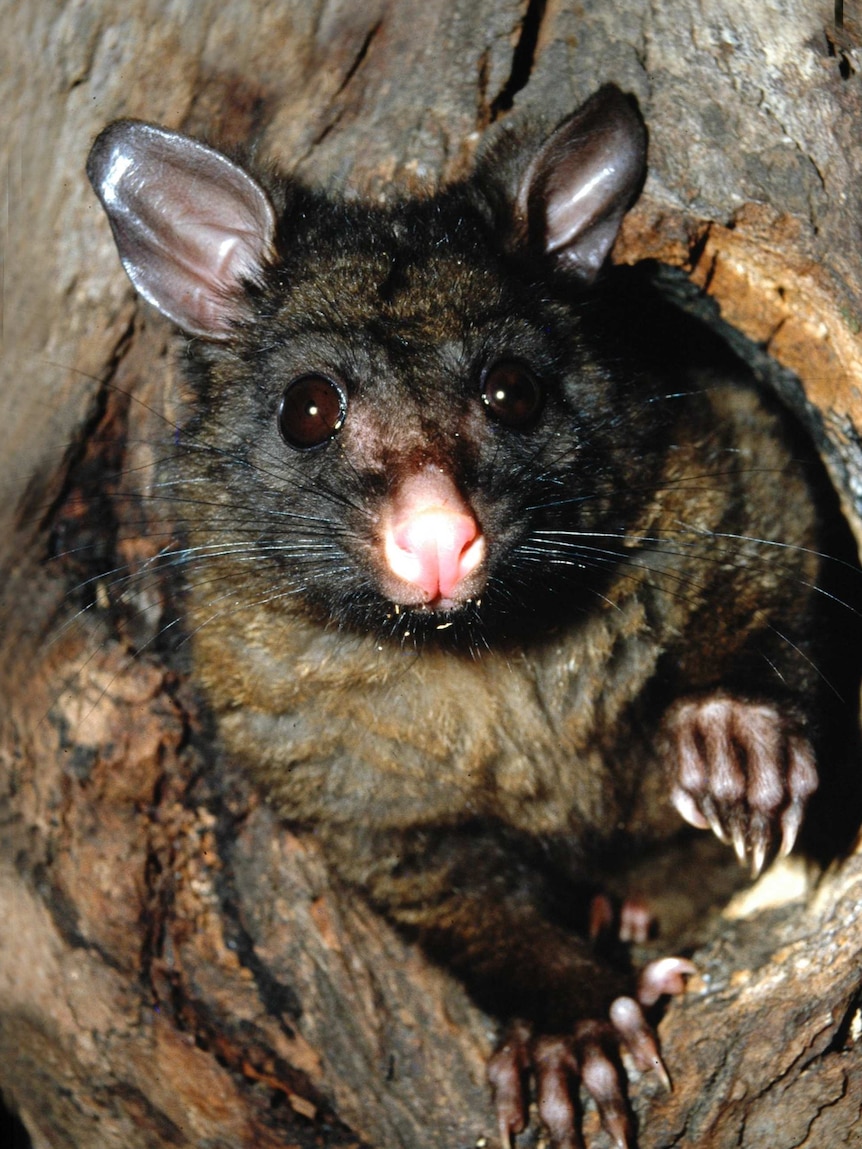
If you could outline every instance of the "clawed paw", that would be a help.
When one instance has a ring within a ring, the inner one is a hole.
[[[532,1073],[539,1116],[547,1129],[554,1149],[580,1149],[583,1145],[576,1103],[579,1081],[595,1101],[603,1125],[618,1149],[631,1149],[633,1136],[623,1059],[627,1059],[639,1072],[654,1072],[668,1089],[671,1081],[660,1055],[656,1035],[644,1016],[643,1007],[651,1005],[662,995],[682,993],[688,977],[697,972],[691,962],[678,958],[666,958],[649,964],[640,975],[637,998],[619,997],[611,1004],[607,1020],[587,1020],[577,1023],[569,1035],[536,1035],[524,1021],[512,1024],[504,1042],[488,1063],[488,1077],[493,1089],[502,1145],[509,1149],[513,1136],[526,1127],[528,1095],[527,1078]]]
[[[709,828],[723,841],[732,843],[741,862],[749,864],[755,877],[761,871],[766,860],[776,852],[785,856],[794,846],[808,799],[817,787],[817,773],[813,751],[807,737],[773,704],[745,702],[719,692],[705,697],[678,701],[668,712],[664,724],[674,778],[671,800],[684,819],[696,827]]]

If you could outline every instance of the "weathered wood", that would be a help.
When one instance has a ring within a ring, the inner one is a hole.
[[[103,570],[118,562],[140,572],[170,532],[169,514],[144,487],[176,384],[167,326],[135,302],[82,169],[91,139],[108,120],[137,115],[225,142],[246,142],[312,182],[373,195],[430,186],[464,171],[480,137],[512,115],[537,114],[554,122],[606,79],[636,94],[650,128],[650,176],[615,253],[619,260],[659,259],[689,271],[729,321],[798,375],[771,374],[809,426],[840,489],[853,529],[862,538],[862,304],[861,55],[857,4],[845,1],[845,28],[834,29],[832,3],[629,3],[497,0],[310,0],[172,5],[168,1],[3,4],[3,297],[0,402],[0,785],[0,1087],[41,1146],[465,1146],[496,1137],[482,1069],[494,1029],[452,982],[351,896],[334,887],[314,843],[289,836],[213,751],[193,683],[153,638],[173,610],[165,588],[139,578],[125,607],[110,575],[73,599],[68,589],[96,572],[74,548],[104,535]],[[862,867],[857,856],[828,876],[818,893],[732,921],[698,958],[705,977],[664,1019],[660,1034],[677,1089],[668,1098],[644,1080],[633,1087],[642,1149],[679,1145],[768,1147],[862,1144],[858,951],[862,950]],[[605,1144],[590,1111],[584,1123],[594,1145]]]

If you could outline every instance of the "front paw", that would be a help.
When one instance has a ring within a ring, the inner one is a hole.
[[[711,828],[722,841],[731,841],[741,862],[748,862],[756,876],[774,850],[780,836],[779,855],[787,855],[794,845],[808,799],[817,787],[818,778],[812,747],[800,727],[769,702],[746,702],[718,692],[706,696],[678,701],[666,713],[663,729],[672,780],[671,801],[686,821],[699,828]]]
[[[671,1083],[660,1056],[656,1036],[642,1009],[655,1004],[661,996],[681,994],[689,977],[697,971],[691,962],[671,956],[648,964],[639,978],[637,998],[619,997],[611,1003],[607,1020],[583,1020],[567,1035],[534,1034],[528,1023],[515,1022],[488,1064],[488,1077],[493,1089],[502,1146],[509,1149],[513,1136],[526,1128],[528,1096],[526,1077],[533,1076],[538,1113],[548,1132],[552,1149],[576,1149],[583,1146],[576,1104],[579,1082],[594,1099],[603,1125],[617,1149],[629,1149],[633,1144],[632,1125],[626,1093],[626,1076],[620,1057],[621,1051],[640,1072],[654,1072],[668,1089]]]

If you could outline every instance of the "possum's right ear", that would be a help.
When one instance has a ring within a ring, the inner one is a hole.
[[[254,179],[222,154],[190,138],[147,123],[129,120],[112,123],[98,136],[88,157],[87,174],[109,218],[124,269],[140,294],[185,331],[214,341],[228,338],[233,320],[243,316],[243,284],[260,280],[264,265],[272,258],[276,224],[274,212],[266,193]]]
[[[530,154],[525,146],[501,148],[500,167],[514,169],[514,177],[505,170],[498,172],[507,188],[509,223],[513,246],[550,265],[551,270],[585,284],[594,280],[613,244],[623,217],[635,197],[643,179],[646,157],[646,132],[639,114],[624,94],[613,85],[606,85],[595,93]],[[493,151],[485,162],[490,181],[495,180],[495,156]]]

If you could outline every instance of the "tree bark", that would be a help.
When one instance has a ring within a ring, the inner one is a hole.
[[[705,294],[699,308],[755,342],[739,346],[806,424],[831,473],[853,532],[862,540],[862,170],[861,11],[847,0],[840,28],[831,3],[668,0],[665,4],[554,0],[286,0],[78,2],[3,4],[2,157],[5,176],[0,411],[0,794],[0,1088],[40,1149],[172,1146],[462,1146],[498,1143],[483,1072],[495,1029],[452,980],[331,879],[313,840],[291,836],[217,754],[189,668],[165,658],[159,635],[173,608],[168,587],[140,577],[172,528],[150,518],[140,477],[151,469],[154,433],[177,385],[168,326],[135,301],[82,168],[93,136],[112,118],[137,115],[227,144],[243,142],[314,184],[372,195],[429,187],[467,171],[478,140],[507,116],[538,113],[553,124],[609,79],[636,95],[650,130],[649,179],[614,252],[617,261],[659,260],[684,270]],[[646,1078],[631,1087],[641,1149],[688,1145],[764,1149],[862,1144],[859,971],[862,858],[834,866],[815,893],[762,884],[759,901],[735,907],[697,958],[703,977],[667,1011],[659,1033],[676,1088],[665,1096]],[[583,1121],[591,1145],[606,1145],[589,1106]],[[124,572],[137,573],[135,601],[121,602]]]

